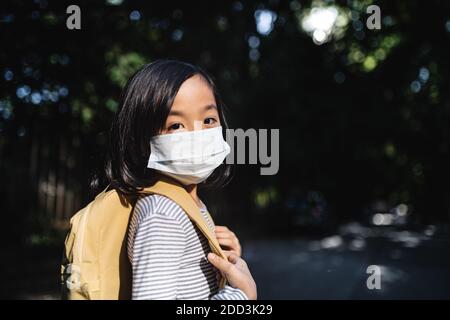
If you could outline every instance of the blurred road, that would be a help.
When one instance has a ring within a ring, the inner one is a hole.
[[[251,241],[245,244],[245,255],[257,283],[260,299],[450,299],[450,235],[439,231],[436,227],[431,226],[421,231],[405,231],[388,228],[365,227],[356,223],[342,226],[336,235],[316,240],[300,239]],[[366,272],[369,265],[376,265],[380,267],[381,274],[380,279],[381,289],[368,290],[366,283],[367,279],[370,275]]]

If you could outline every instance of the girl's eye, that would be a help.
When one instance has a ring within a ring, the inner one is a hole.
[[[170,125],[168,128],[169,131],[173,131],[178,130],[182,128],[182,124],[180,123],[177,123]]]
[[[204,124],[210,125],[215,123],[216,122],[218,121],[214,118],[207,118],[204,120]]]

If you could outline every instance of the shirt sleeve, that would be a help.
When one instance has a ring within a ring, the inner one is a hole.
[[[175,219],[162,214],[156,213],[145,218],[137,227],[133,247],[132,267],[133,271],[132,290],[132,299],[137,300],[169,300],[176,299],[177,295],[177,276],[186,243],[186,235],[180,223]]]
[[[237,288],[232,287],[228,285],[225,285],[225,287],[221,289],[218,293],[211,297],[211,300],[248,300],[248,298],[246,294],[241,290]]]

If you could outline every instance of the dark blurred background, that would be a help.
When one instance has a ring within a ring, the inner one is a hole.
[[[291,299],[355,299],[450,298],[450,188],[449,184],[450,100],[450,1],[356,1],[137,1],[115,0],[98,1],[2,0],[0,7],[0,158],[1,266],[0,297],[16,299],[58,299],[59,263],[69,218],[92,199],[88,180],[102,163],[107,134],[123,86],[135,70],[157,58],[175,58],[200,65],[213,75],[228,107],[228,119],[232,128],[280,128],[280,170],[275,176],[260,176],[258,165],[238,165],[232,182],[223,191],[205,193],[204,197],[218,224],[227,225],[237,233],[243,245],[244,253],[258,284],[260,298]],[[68,30],[66,8],[75,3],[81,8],[81,30]],[[366,25],[368,5],[377,4],[381,10],[381,30],[369,30]],[[369,290],[366,285],[368,265],[381,267],[381,290]]]

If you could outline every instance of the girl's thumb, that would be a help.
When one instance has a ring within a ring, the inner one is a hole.
[[[213,253],[209,253],[207,257],[209,262],[218,269],[223,272],[226,273],[228,269],[228,264],[230,264],[229,262]]]

